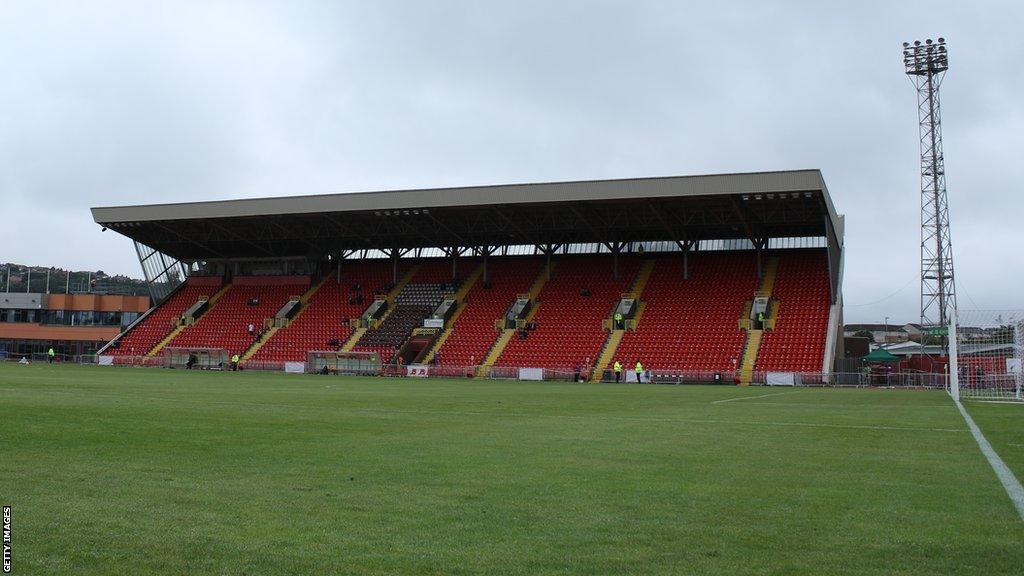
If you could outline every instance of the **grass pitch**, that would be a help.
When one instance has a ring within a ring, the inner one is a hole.
[[[1021,574],[1024,568],[1024,526],[949,399],[943,392],[571,384],[359,378],[0,364],[0,504],[13,506],[13,574],[858,574]],[[1019,477],[1024,469],[1024,406],[972,404],[972,414]]]

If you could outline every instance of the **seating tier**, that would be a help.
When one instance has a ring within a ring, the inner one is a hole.
[[[459,316],[448,338],[435,355],[438,364],[454,366],[469,366],[481,363],[498,336],[494,326],[495,320],[501,319],[518,294],[528,292],[534,281],[544,265],[544,258],[518,258],[498,259],[490,259],[488,266],[489,287],[480,279],[467,294],[464,304],[465,308]]]
[[[539,307],[534,319],[537,325],[535,330],[529,331],[526,339],[512,338],[495,366],[532,367],[571,371],[579,364],[595,361],[607,337],[602,325],[603,319],[608,318],[623,293],[629,290],[642,260],[636,257],[621,257],[619,263],[619,279],[613,279],[613,259],[608,256],[587,256],[583,257],[570,257],[560,260],[554,268],[553,277],[539,293]],[[589,297],[581,293],[582,289],[589,291]]]
[[[646,303],[645,311],[636,331],[625,333],[611,364],[617,359],[626,367],[632,367],[638,360],[653,371],[731,372],[742,354],[746,334],[737,327],[745,302],[752,298],[759,284],[756,272],[756,262],[752,253],[714,252],[689,256],[689,279],[683,280],[683,263],[681,255],[659,256],[641,298]]]

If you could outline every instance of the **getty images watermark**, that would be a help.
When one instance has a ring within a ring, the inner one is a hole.
[[[2,531],[3,557],[3,573],[10,573],[12,569],[11,536],[11,506],[3,506],[2,515],[3,526]]]

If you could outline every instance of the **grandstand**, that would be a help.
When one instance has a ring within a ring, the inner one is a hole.
[[[220,349],[243,357],[243,367],[278,370],[305,362],[312,351],[375,352],[385,365],[424,364],[437,374],[518,377],[525,368],[545,378],[565,378],[580,370],[594,381],[609,377],[611,364],[643,362],[656,380],[762,382],[769,373],[795,374],[802,378],[826,378],[840,349],[843,219],[835,211],[819,170],[358,193],[92,209],[96,223],[133,239],[156,306],[100,351],[120,363],[130,357],[157,358],[163,349]]]

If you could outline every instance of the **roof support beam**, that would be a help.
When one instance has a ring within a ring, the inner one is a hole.
[[[284,232],[286,238],[294,238],[307,246],[311,249],[311,253],[317,253],[321,250],[319,247],[311,242],[301,235],[295,234],[290,230],[275,220],[274,218],[264,217],[262,220]]]
[[[609,243],[603,243],[604,246],[608,248],[613,255],[613,278],[617,281],[619,277],[618,260],[619,254],[626,245],[626,242],[613,242]]]
[[[245,236],[238,234],[224,226],[219,224],[214,220],[210,220],[210,226],[233,238],[238,241],[251,246],[267,256],[274,256],[273,253],[264,247],[254,242]]]
[[[469,245],[470,243],[465,241],[461,236],[449,227],[436,218],[432,212],[425,212],[426,216],[440,228],[449,234],[463,245]]]
[[[548,244],[544,245],[535,245],[546,257],[546,268],[545,266],[547,280],[551,280],[551,257],[558,249],[562,247],[562,244]]]
[[[734,209],[734,213],[741,224],[748,238],[751,242],[756,244],[755,238],[756,237],[741,206],[734,196],[730,196],[730,201]]]
[[[593,227],[589,218],[581,212],[578,206],[569,205],[569,209],[583,225],[583,227],[589,231],[595,238],[600,238],[601,234]]]
[[[184,235],[172,228],[167,226],[160,222],[153,222],[160,229],[170,234],[179,238],[186,243],[191,243],[202,248],[219,257],[226,257],[223,253],[205,244]]]
[[[527,244],[532,244],[539,247],[539,244],[534,238],[523,231],[517,224],[507,217],[500,208],[495,208],[490,212],[503,221],[519,235],[520,243]]]

